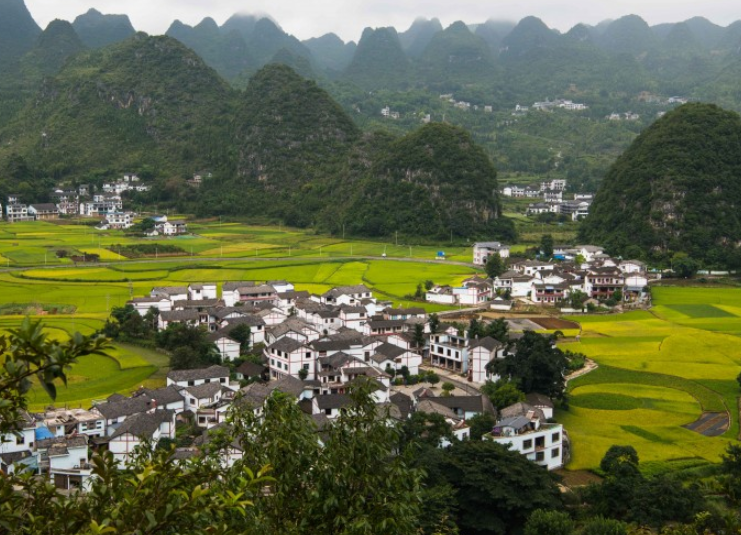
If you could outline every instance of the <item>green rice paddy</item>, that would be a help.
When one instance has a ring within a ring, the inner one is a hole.
[[[365,284],[379,297],[406,306],[424,306],[432,312],[446,307],[413,302],[404,297],[415,292],[417,285],[431,279],[439,284],[456,284],[478,271],[468,266],[433,260],[439,248],[340,240],[303,231],[273,227],[253,227],[237,224],[194,224],[189,227],[195,235],[161,239],[161,243],[174,244],[191,254],[184,258],[154,258],[127,260],[116,252],[117,246],[152,241],[148,239],[128,237],[117,231],[101,233],[85,226],[33,222],[12,224],[0,223],[0,251],[6,271],[0,273],[0,313],[6,304],[9,310],[73,310],[73,315],[42,315],[50,337],[60,339],[77,330],[90,335],[102,326],[112,307],[124,305],[131,297],[144,296],[155,286],[187,285],[193,282],[222,282],[233,280],[290,280],[300,290],[322,293],[335,286]],[[57,405],[86,406],[94,399],[104,398],[115,392],[127,393],[143,384],[154,387],[163,385],[168,358],[164,355],[134,347],[115,346],[108,357],[92,356],[83,358],[69,371],[69,386],[58,390]],[[71,256],[86,253],[100,254],[102,264],[75,264],[68,257],[58,258],[56,252],[63,249]],[[40,409],[52,402],[41,388],[35,386],[30,395],[31,408]],[[0,315],[0,331],[16,327],[23,317]],[[452,251],[456,260],[470,262],[471,248],[459,247]]]
[[[614,444],[634,445],[642,460],[667,469],[688,459],[717,463],[729,440],[736,440],[739,433],[739,418],[737,406],[739,388],[736,378],[741,368],[741,289],[719,289],[655,287],[653,291],[655,306],[650,312],[635,312],[619,315],[572,318],[582,324],[582,331],[578,342],[566,344],[565,348],[583,353],[601,365],[598,369],[569,383],[570,409],[558,411],[557,419],[564,424],[572,439],[572,459],[568,469],[596,468],[607,449]],[[720,437],[707,437],[683,427],[699,418],[703,412],[727,413],[730,417],[730,428]]]

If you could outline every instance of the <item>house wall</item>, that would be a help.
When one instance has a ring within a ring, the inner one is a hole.
[[[559,468],[563,465],[563,428],[561,424],[544,424],[538,431],[507,437],[494,437],[485,434],[485,438],[504,445],[511,445],[511,449],[515,450],[524,455],[530,460],[541,466],[545,467],[549,470],[553,470]],[[545,444],[543,448],[536,448],[535,443],[538,438],[543,438]]]

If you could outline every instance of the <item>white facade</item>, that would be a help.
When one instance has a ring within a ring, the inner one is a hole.
[[[222,357],[222,360],[228,360],[230,361],[239,357],[240,355],[240,343],[226,336],[219,336],[214,342],[218,349]]]
[[[190,300],[194,300],[217,299],[217,287],[216,283],[202,283],[200,284],[190,284],[188,287],[188,297]]]
[[[541,466],[545,467],[549,470],[554,470],[563,467],[563,426],[559,424],[535,424],[536,429],[526,432],[520,432],[516,429],[507,425],[505,420],[502,425],[497,424],[494,433],[485,435],[483,439],[493,441],[503,445],[509,445],[511,449],[524,455],[530,460]]]
[[[489,256],[495,253],[499,254],[501,258],[508,258],[510,255],[510,247],[499,242],[479,242],[474,244],[473,251],[473,261],[474,265],[483,266],[486,264]]]

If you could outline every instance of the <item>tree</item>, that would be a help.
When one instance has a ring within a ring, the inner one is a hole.
[[[447,450],[429,449],[418,455],[417,464],[426,471],[426,488],[432,489],[440,485],[450,485],[455,492],[454,519],[462,533],[502,535],[520,532],[531,513],[537,509],[556,509],[561,503],[561,497],[555,482],[547,472],[518,453],[496,443],[485,440],[469,440],[455,443]]]
[[[470,320],[469,325],[467,332],[467,337],[471,340],[476,339],[484,335],[484,325],[475,317]]]
[[[425,290],[422,283],[418,283],[418,284],[415,291],[414,297],[415,299],[424,300],[425,298]]]
[[[625,473],[626,467],[630,467],[630,471],[638,471],[639,459],[637,452],[632,446],[627,446],[613,445],[608,450],[603,457],[600,463],[600,468],[606,475],[616,475],[620,473]]]
[[[620,521],[599,516],[598,516],[587,521],[580,535],[627,535],[627,525]]]
[[[490,255],[487,259],[485,266],[485,270],[488,277],[493,279],[497,277],[502,274],[505,270],[504,263],[499,253],[495,252],[494,254]]]
[[[575,525],[573,521],[566,512],[539,509],[532,512],[525,525],[524,535],[572,535],[575,531]]]
[[[440,321],[438,315],[435,313],[431,314],[430,313],[429,320],[430,331],[433,335],[434,334],[439,332],[440,325]]]
[[[488,324],[485,329],[485,335],[489,336],[506,345],[509,341],[509,333],[508,335],[509,327],[506,318],[497,318]]]
[[[415,324],[414,328],[413,339],[414,344],[417,349],[424,347],[425,345],[424,326],[421,324]]]
[[[481,392],[487,396],[498,411],[519,402],[525,401],[525,394],[519,389],[515,383],[507,379],[500,379],[496,382],[488,381],[481,387]]]
[[[444,382],[442,385],[443,395],[447,397],[451,396],[452,391],[455,389],[455,385],[453,383],[449,382]]]
[[[584,306],[584,302],[590,297],[584,292],[580,290],[573,290],[569,295],[569,304],[572,309],[578,310],[582,310]]]
[[[691,258],[687,254],[682,252],[679,252],[674,254],[671,260],[671,266],[672,270],[678,277],[687,279],[693,277],[696,273],[698,269],[698,264]]]
[[[492,431],[496,423],[496,419],[491,413],[479,413],[466,421],[470,428],[470,436],[471,440],[481,440],[482,436]]]
[[[172,370],[177,370],[194,369],[202,367],[202,362],[201,357],[197,349],[189,346],[180,346],[173,351],[170,360],[170,366]]]
[[[440,379],[439,375],[433,372],[429,372],[427,376],[427,382],[432,386],[433,386],[438,383],[439,383]]]
[[[494,359],[487,365],[487,369],[503,378],[507,378],[517,382],[519,388],[525,393],[537,392],[552,398],[564,399],[565,382],[564,375],[568,366],[568,362],[562,350],[554,346],[552,337],[541,335],[532,331],[525,331],[524,335],[515,344],[515,352],[507,354],[504,359]]]
[[[236,326],[229,332],[229,336],[236,341],[240,343],[240,354],[244,354],[248,351],[251,344],[251,330],[249,325],[245,323],[241,323]]]
[[[302,368],[299,369],[298,375],[300,380],[305,381],[308,376],[308,371],[307,369],[302,367]]]
[[[444,439],[451,442],[455,439],[451,427],[442,415],[438,414],[433,414],[417,411],[412,414],[403,424],[403,441],[405,445],[412,444],[420,444],[435,448],[439,447]]]
[[[62,342],[53,339],[45,332],[40,321],[32,322],[27,316],[19,328],[9,329],[7,334],[0,336],[0,422],[0,435],[14,430],[22,419],[21,414],[27,407],[26,395],[31,388],[33,378],[37,379],[40,384],[53,400],[56,396],[56,379],[62,380],[66,384],[68,369],[80,357],[93,354],[104,355],[112,347],[107,339],[99,336],[86,337],[76,333],[71,336],[69,340]]]
[[[545,234],[541,237],[540,246],[540,251],[543,256],[550,259],[553,255],[554,249],[554,242],[553,238],[551,234]]]
[[[169,351],[174,355],[178,348],[185,348],[189,351],[181,351],[175,362],[186,362],[193,367],[201,367],[221,363],[221,357],[216,347],[208,338],[208,333],[201,328],[181,323],[171,323],[167,328],[156,333],[155,340],[157,346]],[[194,359],[197,354],[197,363]]]

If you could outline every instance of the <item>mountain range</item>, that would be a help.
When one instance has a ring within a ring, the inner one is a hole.
[[[444,29],[439,20],[417,19],[405,32],[394,28],[366,28],[355,44],[329,34],[301,41],[284,31],[278,23],[268,17],[236,14],[220,25],[209,17],[192,27],[175,19],[166,33],[195,51],[226,80],[240,87],[261,67],[290,51],[290,57],[305,59],[314,78],[348,81],[368,90],[420,87],[454,87],[472,83],[494,85],[491,94],[502,97],[540,92],[549,95],[576,87],[580,93],[604,89],[604,76],[611,74],[609,88],[615,92],[632,92],[636,86],[669,94],[697,91],[710,86],[740,59],[741,43],[741,21],[723,28],[699,16],[683,22],[650,26],[637,15],[629,15],[594,26],[579,24],[563,35],[532,15],[516,23],[492,20],[481,23],[456,22]],[[34,58],[23,58],[35,47],[42,32],[21,0],[0,0],[0,72],[15,72],[34,63]],[[73,20],[73,29],[83,46],[94,49],[132,37],[136,32],[127,15],[104,15],[93,9]],[[531,80],[503,89],[504,80],[521,80],[542,66],[551,66],[535,85]],[[57,59],[43,57],[44,71],[62,66],[65,54],[60,52]],[[71,50],[68,35],[65,50]]]

